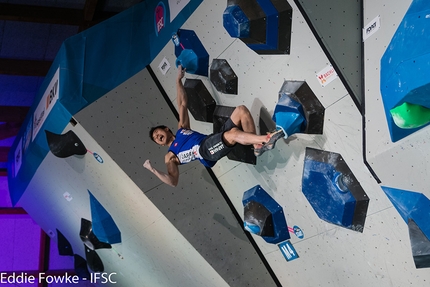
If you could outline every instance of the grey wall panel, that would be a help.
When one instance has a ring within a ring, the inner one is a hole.
[[[157,207],[195,248],[231,286],[276,286],[273,280],[206,169],[198,162],[180,166],[180,179],[177,187],[173,188],[162,183],[141,165],[148,157],[156,168],[165,171],[164,158],[167,148],[158,146],[149,139],[148,132],[151,126],[165,124],[175,132],[177,127],[177,120],[146,69],[144,70],[79,113],[75,117],[82,125],[141,189]],[[168,242],[175,239],[159,238]]]
[[[80,112],[75,117],[131,178],[144,192],[160,184],[159,179],[145,172],[142,166],[143,162],[148,158],[160,169],[164,163],[164,157],[165,149],[158,146],[149,139],[148,132],[150,127],[163,124],[172,129],[176,128],[177,123],[157,88],[147,73],[141,73],[130,79],[124,84],[110,92],[94,104]]]
[[[324,1],[310,0],[294,0],[302,11],[310,26],[321,45],[334,66],[338,68],[337,72],[348,89],[357,105],[361,106],[363,104],[362,77],[363,79],[362,66],[362,0],[347,0],[343,1],[331,0]]]

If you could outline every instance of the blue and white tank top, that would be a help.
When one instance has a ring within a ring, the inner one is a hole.
[[[177,157],[180,163],[181,164],[185,164],[198,159],[201,163],[207,167],[213,167],[216,162],[211,161],[203,159],[199,152],[200,144],[207,135],[202,134],[192,130],[188,129],[181,128],[176,132],[175,139],[170,146],[169,151],[173,152]]]

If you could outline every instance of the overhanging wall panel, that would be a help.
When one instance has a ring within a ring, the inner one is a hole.
[[[81,219],[94,220],[92,216],[88,190],[93,194],[113,218],[121,233],[122,243],[112,245],[113,249],[97,249],[97,253],[103,262],[105,273],[116,272],[115,279],[120,286],[202,286],[202,281],[212,286],[228,286],[225,282],[162,214],[109,156],[79,124],[68,124],[64,132],[72,130],[82,141],[89,150],[96,152],[102,157],[103,162],[96,160],[90,152],[82,156],[73,156],[66,158],[58,158],[49,152],[30,182],[27,190],[20,199],[19,203],[53,240],[58,240],[55,230],[60,230],[72,246],[74,253],[84,258],[86,254],[80,234]]]
[[[321,43],[329,58],[332,58],[332,64],[338,67],[337,71],[339,75],[344,81],[355,102],[360,106],[363,104],[362,77],[362,9],[361,0],[351,0],[341,1],[331,0],[327,1],[307,0],[295,0],[296,4],[303,9],[305,16],[308,20],[310,25],[316,33],[317,40]]]
[[[175,188],[162,183],[151,173],[141,166],[146,159],[150,159],[155,168],[165,171],[164,156],[167,152],[167,147],[159,147],[149,139],[149,129],[153,126],[164,124],[176,132],[178,122],[146,69],[145,69],[76,115],[77,119],[116,162],[181,233],[231,286],[254,286],[256,281],[263,286],[276,286],[264,265],[249,241],[206,169],[198,161],[180,167],[179,185]],[[176,67],[168,71],[169,76],[176,75]],[[174,237],[162,240],[173,241]]]

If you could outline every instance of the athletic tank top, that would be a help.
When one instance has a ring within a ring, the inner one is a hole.
[[[179,160],[180,164],[185,164],[198,159],[201,163],[207,167],[213,167],[216,162],[203,159],[199,152],[200,144],[207,135],[202,134],[192,130],[186,129],[181,128],[176,132],[175,139],[170,146],[169,150],[175,154]]]

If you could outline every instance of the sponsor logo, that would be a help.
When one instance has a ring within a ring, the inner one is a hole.
[[[44,118],[45,110],[44,110],[38,115],[35,114],[34,121],[34,126],[39,127],[39,126]]]
[[[286,260],[289,261],[299,258],[299,257],[296,251],[291,243],[287,239],[287,241],[280,243],[278,246],[280,249]]]
[[[337,74],[334,68],[330,64],[316,75],[318,80],[320,83],[322,87],[324,87],[337,78]]]
[[[163,3],[161,2],[160,2],[155,9],[155,27],[157,37],[159,33],[165,26],[165,8]]]
[[[363,42],[377,31],[379,30],[380,26],[380,17],[379,15],[374,19],[367,25],[363,28],[362,33]]]
[[[46,105],[45,109],[48,110],[52,102],[57,95],[58,87],[58,79],[57,79],[54,84],[50,91],[49,92],[46,98]]]
[[[192,132],[194,131],[190,130],[183,129],[181,132],[181,134],[186,135],[190,135],[194,133]]]
[[[334,69],[332,69],[323,74],[318,76],[318,77],[320,80],[322,84],[326,82],[327,81],[327,77],[328,78],[335,72]]]
[[[179,154],[180,160],[182,162],[186,162],[191,161],[191,160],[193,157],[194,153],[190,150],[190,151],[183,152]]]
[[[99,154],[95,153],[93,153],[94,158],[100,163],[103,163],[104,162],[102,158]]]
[[[208,151],[209,151],[211,155],[213,155],[218,152],[224,149],[224,147],[225,147],[223,143],[220,142],[216,144],[208,149]]]
[[[180,162],[183,163],[187,163],[197,159],[197,158],[201,158],[198,151],[199,145],[196,145],[191,148],[187,150],[181,152],[177,154],[177,156]]]

